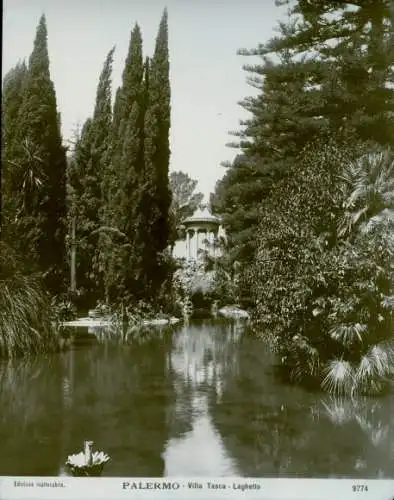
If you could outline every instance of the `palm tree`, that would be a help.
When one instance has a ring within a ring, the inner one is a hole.
[[[27,136],[22,142],[21,147],[21,159],[17,161],[9,159],[7,163],[16,169],[16,173],[15,177],[17,184],[14,191],[21,193],[21,202],[17,214],[17,221],[22,213],[26,213],[30,214],[30,211],[36,207],[36,200],[38,199],[40,190],[46,177],[43,167],[44,163],[37,149]]]
[[[336,250],[345,269],[346,277],[343,281],[343,289],[338,292],[338,297],[333,304],[329,334],[331,338],[343,345],[343,353],[341,357],[330,361],[326,367],[323,387],[334,393],[349,393],[354,395],[358,392],[379,392],[394,375],[394,345],[393,326],[394,304],[394,174],[394,152],[389,149],[381,151],[374,151],[364,155],[351,164],[346,166],[342,178],[344,182],[344,189],[348,194],[344,204],[344,213],[338,225],[339,244]]]
[[[350,192],[344,205],[345,213],[339,224],[339,235],[343,237],[357,230],[369,230],[383,223],[389,222],[393,223],[394,209],[394,153],[390,148],[382,151],[374,151],[366,154],[354,162],[347,165],[342,178]]]

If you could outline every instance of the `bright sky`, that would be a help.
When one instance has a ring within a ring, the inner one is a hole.
[[[246,96],[253,94],[253,89],[247,85],[243,64],[252,63],[252,59],[236,55],[238,48],[253,48],[273,36],[278,20],[283,19],[284,11],[275,6],[275,0],[67,0],[5,0],[3,13],[3,75],[20,60],[30,55],[40,14],[45,13],[47,18],[51,76],[55,84],[58,107],[61,113],[64,140],[70,139],[78,123],[82,124],[93,111],[97,83],[105,57],[112,46],[116,45],[113,76],[113,89],[117,88],[120,84],[131,29],[137,21],[142,29],[145,55],[151,55],[163,9],[167,4],[169,19],[169,33],[172,101],[171,156],[171,170],[182,170],[198,181],[200,190],[207,196],[214,188],[216,181],[225,174],[221,162],[233,159],[237,151],[225,146],[232,139],[228,132],[239,128],[239,121],[246,117],[246,113],[237,103]]]

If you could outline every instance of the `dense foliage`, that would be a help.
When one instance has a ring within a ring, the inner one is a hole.
[[[76,284],[88,300],[97,300],[99,296],[97,289],[103,287],[100,273],[101,255],[99,251],[104,244],[101,235],[101,228],[106,227],[104,189],[107,178],[108,162],[112,116],[111,93],[111,73],[114,48],[107,55],[100,78],[96,94],[96,101],[93,116],[87,120],[76,143],[74,151],[71,157],[68,172],[69,202],[69,228],[75,230],[70,239],[70,250],[77,251],[78,258],[76,262],[75,276]]]
[[[358,0],[347,2],[293,0],[277,2],[289,6],[288,21],[279,24],[277,36],[253,50],[240,50],[241,55],[260,58],[260,63],[244,66],[255,94],[240,103],[250,114],[235,134],[239,141],[231,144],[242,150],[217,185],[212,200],[213,209],[223,217],[230,248],[229,258],[240,265],[240,289],[248,287],[256,304],[255,319],[259,334],[270,340],[280,354],[285,370],[293,379],[317,382],[332,392],[355,393],[359,391],[375,392],[382,389],[393,371],[392,306],[392,208],[392,152],[381,148],[394,147],[394,89],[393,12],[389,1]]]
[[[0,247],[0,307],[1,311],[0,320],[0,356],[11,357],[55,350],[59,348],[59,340],[54,323],[55,319],[48,294],[43,291],[43,287],[39,277],[21,272],[21,264],[16,258],[11,248],[1,242]]]
[[[115,303],[125,301],[151,300],[157,299],[170,282],[172,267],[167,250],[170,238],[170,226],[169,147],[170,103],[167,13],[165,10],[160,25],[153,57],[144,60],[141,31],[137,23],[133,28],[122,78],[122,85],[116,92],[113,114],[111,107],[111,84],[110,80],[113,50],[107,56],[98,86],[95,113],[86,122],[72,158],[72,172],[70,182],[75,212],[72,218],[76,223],[77,261],[77,288],[86,292],[86,303],[91,306],[97,300]]]
[[[392,9],[388,0],[371,1],[335,2],[328,0],[311,2],[299,1],[279,1],[279,4],[289,4],[289,21],[278,24],[278,35],[255,49],[239,51],[241,55],[261,59],[258,63],[245,66],[250,84],[254,89],[254,95],[244,99],[241,104],[249,113],[249,118],[242,123],[242,129],[234,134],[239,138],[233,145],[241,149],[241,154],[228,166],[224,178],[217,184],[213,204],[217,212],[224,215],[224,224],[231,242],[233,258],[247,264],[252,261],[255,249],[254,234],[258,218],[258,203],[269,196],[277,182],[284,178],[304,147],[315,140],[328,140],[334,136],[348,143],[358,139],[371,140],[384,145],[394,145],[393,113],[394,109],[393,66],[394,54]]]
[[[172,195],[172,200],[170,209],[171,229],[171,235],[170,240],[173,245],[176,240],[184,237],[184,232],[182,232],[182,221],[186,218],[192,216],[194,212],[199,208],[204,196],[201,192],[196,192],[197,185],[198,181],[193,179],[187,174],[181,171],[175,171],[170,173],[170,187]]]
[[[228,238],[229,256],[231,261],[249,262],[253,257],[255,249],[255,234],[258,222],[258,206],[264,196],[268,195],[272,182],[259,168],[257,164],[245,155],[238,155],[232,163],[225,164],[226,172],[222,179],[218,181],[210,200],[213,213],[222,215]]]
[[[270,340],[280,354],[292,377],[298,380],[312,379],[320,381],[324,387],[334,392],[354,393],[360,391],[374,392],[381,390],[394,371],[393,316],[394,267],[393,262],[393,179],[394,157],[391,151],[375,151],[357,154],[332,147],[321,147],[305,153],[290,179],[281,183],[269,201],[262,205],[256,262],[250,273],[257,305],[256,313],[259,331]]]
[[[19,64],[5,76],[3,85],[2,106],[2,165],[3,177],[2,188],[3,226],[2,237],[25,257],[25,263],[41,274],[45,284],[52,293],[60,293],[65,287],[66,254],[65,246],[66,226],[66,156],[60,132],[60,119],[57,110],[55,90],[50,78],[46,21],[43,15],[39,23],[32,53],[27,67],[24,63]]]
[[[170,102],[171,95],[169,73],[168,22],[167,10],[165,8],[160,24],[155,46],[155,50],[149,67],[148,84],[148,110],[145,116],[145,160],[146,170],[150,165],[152,180],[152,199],[149,207],[144,208],[145,214],[149,219],[149,232],[147,249],[150,256],[146,262],[145,267],[151,295],[156,295],[171,271],[166,253],[168,247],[171,227],[169,214],[171,202],[171,193],[169,181],[169,171],[170,149],[169,139],[170,123],[170,113],[171,109]]]
[[[1,350],[8,355],[35,349],[35,343],[42,341],[42,348],[50,342],[46,337],[54,332],[51,321],[58,314],[63,318],[76,314],[70,299],[79,298],[78,305],[85,309],[94,306],[99,301],[113,304],[115,308],[122,304],[143,300],[163,306],[166,294],[170,289],[174,264],[168,250],[171,229],[170,218],[171,193],[169,181],[169,161],[170,95],[167,10],[161,19],[153,57],[143,60],[141,28],[136,24],[132,32],[121,85],[112,106],[111,78],[114,49],[108,52],[99,80],[93,114],[86,120],[68,157],[62,143],[60,117],[57,111],[55,89],[50,77],[45,15],[41,17],[29,63],[18,63],[4,78],[2,100],[2,237],[12,251],[24,257],[9,283],[4,281],[1,298],[6,312],[2,317],[1,334]],[[47,314],[48,320],[43,320],[40,314]],[[1,273],[8,267],[3,262]]]

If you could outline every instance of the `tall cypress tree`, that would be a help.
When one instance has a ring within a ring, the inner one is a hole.
[[[74,157],[71,165],[70,182],[73,192],[72,223],[76,223],[77,267],[77,285],[85,290],[87,304],[92,305],[97,299],[102,297],[100,273],[101,269],[99,264],[101,252],[99,247],[100,229],[104,224],[105,188],[105,182],[108,177],[108,156],[112,119],[111,88],[111,78],[114,47],[108,54],[105,60],[97,88],[95,105],[93,116],[86,121],[76,147]]]
[[[111,236],[112,246],[111,258],[108,264],[107,286],[111,300],[117,299],[126,295],[134,296],[137,290],[141,291],[144,287],[139,281],[141,269],[141,255],[144,251],[141,247],[143,228],[138,224],[140,205],[140,199],[143,187],[141,181],[144,159],[143,151],[144,91],[143,81],[144,75],[144,67],[141,31],[137,23],[131,33],[129,48],[122,77],[122,84],[116,94],[114,109],[112,137],[111,178],[108,188],[109,208],[113,223],[118,231]]]
[[[151,262],[147,267],[150,277],[149,281],[157,291],[166,277],[167,272],[162,255],[168,246],[170,233],[170,222],[169,213],[171,202],[171,192],[169,182],[169,172],[170,150],[169,140],[170,122],[170,96],[168,30],[168,17],[167,12],[165,8],[160,24],[156,41],[155,49],[148,73],[149,77],[147,96],[147,109],[145,117],[145,176],[150,186],[151,192],[151,201],[149,209],[150,218],[149,222],[151,234],[150,238],[154,251]]]
[[[21,141],[23,155],[19,162],[21,177],[27,181],[22,184],[24,202],[18,215],[20,220],[24,218],[24,237],[25,247],[30,249],[31,257],[42,275],[49,290],[55,293],[63,291],[66,265],[65,241],[66,225],[66,153],[62,143],[59,116],[57,110],[55,89],[50,77],[46,22],[44,14],[40,19],[26,77],[25,89],[16,127],[19,132],[17,136]],[[26,182],[33,178],[31,172],[36,172],[34,185],[28,191]]]
[[[114,49],[114,47],[107,56],[101,76],[97,92],[96,106],[93,118],[96,130],[93,141],[93,155],[97,155],[97,159],[100,172],[100,206],[98,214],[99,228],[96,252],[93,265],[99,292],[98,297],[108,300],[108,289],[107,284],[108,280],[110,256],[110,239],[108,232],[113,227],[111,212],[111,200],[110,196],[112,169],[112,140],[113,124],[111,79]]]
[[[141,205],[139,221],[141,226],[145,225],[144,239],[145,247],[145,252],[143,256],[143,265],[146,291],[151,297],[155,295],[155,291],[157,283],[160,279],[158,260],[159,257],[158,253],[157,226],[160,219],[161,215],[158,203],[158,170],[156,162],[158,127],[158,120],[157,105],[152,100],[151,96],[153,84],[152,81],[152,60],[146,60],[145,83],[145,95],[146,109],[144,119],[144,155],[143,190],[141,194]]]
[[[136,23],[131,33],[128,51],[122,76],[122,82],[121,86],[117,91],[114,105],[113,122],[113,129],[114,157],[115,163],[119,163],[123,153],[123,149],[126,136],[127,123],[133,107],[136,102],[140,104],[144,69],[143,56],[142,37],[139,25]]]
[[[76,286],[80,293],[83,292],[83,298],[86,299],[86,294],[88,294],[88,302],[92,293],[91,262],[91,247],[88,237],[93,229],[87,213],[87,208],[90,203],[90,193],[87,184],[89,182],[88,173],[91,166],[92,118],[89,117],[84,123],[77,139],[73,153],[70,158],[70,162],[68,170],[68,181],[70,192],[68,218],[72,249],[76,254],[75,258],[76,260],[75,269],[71,270],[75,273]]]
[[[3,162],[6,158],[6,154],[12,157],[12,146],[14,146],[16,136],[18,132],[17,124],[21,106],[22,105],[27,73],[27,67],[25,61],[19,63],[6,74],[3,80],[2,103],[2,140]]]

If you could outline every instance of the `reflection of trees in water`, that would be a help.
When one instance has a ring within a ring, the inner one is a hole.
[[[209,386],[215,389],[220,396],[222,389],[223,373],[230,370],[234,375],[237,369],[236,365],[237,359],[234,354],[237,349],[237,344],[240,339],[243,329],[242,324],[216,323],[214,326],[209,322],[205,324],[200,324],[185,326],[175,337],[170,361],[171,368],[185,385],[196,387]]]
[[[167,414],[167,419],[171,426],[171,436],[177,438],[191,431],[195,418],[207,412],[207,390],[215,392],[219,398],[223,391],[223,373],[230,369],[233,373],[236,372],[236,357],[234,353],[237,343],[240,339],[243,328],[242,324],[237,324],[226,322],[206,322],[185,325],[174,336],[172,349],[167,362],[168,370],[174,374],[174,392],[176,396]]]
[[[315,419],[326,418],[336,426],[352,426],[361,431],[360,438],[364,444],[363,451],[354,463],[354,469],[361,471],[369,477],[394,477],[394,468],[392,464],[394,459],[394,399],[391,395],[385,398],[373,399],[369,398],[345,399],[333,397],[323,399],[313,410]]]
[[[69,430],[67,448],[69,452],[79,450],[84,439],[91,439],[112,458],[105,471],[105,475],[144,476],[161,476],[165,467],[161,455],[167,436],[165,421],[165,412],[171,393],[171,386],[165,371],[165,352],[162,344],[153,341],[142,346],[100,345],[64,355],[74,359],[72,403],[67,415]]]
[[[0,475],[56,475],[61,453],[60,433],[62,426],[62,419],[61,368],[59,364],[57,355],[49,355],[36,358],[28,358],[0,361],[0,441],[1,445],[0,464]]]
[[[166,426],[165,411],[171,396],[171,382],[168,378],[165,363],[167,347],[164,342],[150,341],[141,346],[97,345],[31,361],[24,359],[0,363],[0,439],[2,451],[0,455],[0,474],[30,475],[57,475],[68,454],[80,450],[84,440],[92,439],[97,447],[107,452],[112,458],[105,471],[106,475],[145,476],[160,476],[165,468],[161,456],[168,434]]]
[[[243,474],[249,476],[279,477],[296,475],[306,477],[376,477],[380,474],[393,477],[391,445],[385,444],[386,448],[374,448],[368,445],[368,440],[393,443],[390,405],[387,399],[381,401],[381,414],[378,419],[376,407],[373,431],[371,425],[372,407],[349,420],[347,410],[341,407],[331,408],[336,414],[336,421],[331,420],[321,401],[321,395],[307,392],[298,387],[284,385],[274,377],[272,356],[261,342],[245,336],[236,355],[238,359],[236,377],[230,372],[225,373],[223,396],[212,401],[211,411],[215,425],[219,430],[228,451],[236,459]],[[386,461],[385,469],[380,466]],[[370,437],[366,439],[368,431]]]
[[[104,471],[106,475],[145,476],[161,476],[164,470],[162,454],[169,437],[183,436],[204,412],[204,418],[199,421],[217,429],[228,453],[235,459],[242,474],[252,476],[307,476],[394,477],[393,463],[394,455],[393,400],[388,397],[375,400],[344,401],[329,399],[278,382],[273,373],[273,357],[261,342],[242,334],[242,328],[226,323],[207,323],[182,329],[172,339],[153,340],[137,345],[102,344],[33,360],[12,360],[0,363],[0,440],[2,447],[0,458],[0,474],[18,474],[55,475],[69,452],[80,451],[83,440],[90,439],[113,458]]]
[[[166,336],[168,339],[168,333],[172,331],[172,326],[164,325],[143,325],[137,326],[136,324],[126,325],[123,326],[116,323],[114,325],[106,326],[96,326],[87,328],[87,333],[95,337],[98,342],[103,343],[114,343],[122,345],[126,344],[141,345],[152,342],[156,342],[160,340],[166,341]]]
[[[233,459],[229,458],[220,436],[212,422],[210,411],[211,398],[220,398],[223,391],[223,383],[225,371],[237,374],[237,358],[236,353],[243,329],[241,324],[236,325],[228,322],[205,321],[203,322],[193,322],[184,326],[174,335],[172,349],[167,362],[169,371],[172,375],[174,391],[173,403],[168,410],[167,419],[170,430],[170,437],[166,447],[166,474],[171,475],[181,474],[214,476],[233,475],[237,472]]]

